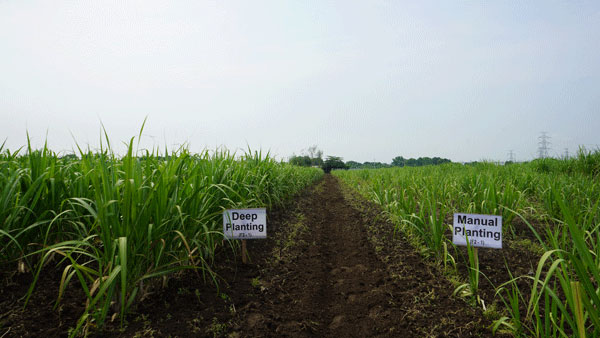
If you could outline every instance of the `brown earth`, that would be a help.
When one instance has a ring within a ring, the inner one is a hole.
[[[218,253],[214,271],[220,275],[219,289],[194,272],[182,273],[171,279],[166,287],[160,289],[139,304],[128,316],[128,324],[121,330],[117,320],[110,322],[101,330],[89,325],[91,335],[99,337],[212,337],[216,336],[247,337],[491,337],[490,322],[477,310],[452,294],[454,288],[432,264],[427,264],[408,242],[392,233],[393,226],[381,216],[381,211],[366,202],[356,209],[343,195],[335,177],[327,175],[320,183],[308,189],[284,209],[269,210],[269,239],[249,241],[248,246],[251,262],[245,265],[227,248]],[[66,336],[70,327],[74,327],[85,301],[77,291],[72,291],[56,310],[52,308],[57,294],[60,271],[46,271],[29,307],[22,309],[22,296],[26,291],[31,277],[3,272],[0,293],[0,337]]]

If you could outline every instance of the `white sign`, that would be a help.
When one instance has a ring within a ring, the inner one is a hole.
[[[267,238],[266,215],[266,208],[256,208],[254,209],[228,209],[223,212],[223,232],[226,239],[262,239]]]
[[[467,246],[467,239],[470,245],[476,247],[496,248],[501,250],[502,246],[502,217],[494,215],[464,214],[462,213],[455,213],[453,223],[453,244]]]

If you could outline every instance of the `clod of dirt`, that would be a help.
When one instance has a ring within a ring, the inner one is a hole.
[[[293,332],[297,332],[301,330],[302,328],[302,324],[296,321],[290,321],[282,324],[277,327],[276,332],[276,333],[281,334],[289,334]]]
[[[361,264],[356,264],[352,269],[354,273],[361,273],[367,271],[368,271],[368,269],[365,265]]]
[[[339,315],[335,316],[331,323],[329,325],[329,329],[335,330],[336,329],[343,325],[345,317],[344,315]]]
[[[247,324],[249,328],[253,328],[257,326],[257,324],[258,324],[264,321],[264,316],[258,313],[253,313],[249,315],[248,314],[247,323]]]
[[[353,294],[352,294],[348,296],[347,301],[347,302],[351,304],[356,302],[359,297],[359,295]]]

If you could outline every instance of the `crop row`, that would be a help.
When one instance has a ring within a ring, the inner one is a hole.
[[[456,289],[478,301],[480,272],[477,251],[470,247],[460,261],[456,256],[461,251],[451,243],[450,224],[454,212],[502,215],[504,220],[503,237],[514,248],[522,236],[532,238],[538,249],[537,265],[530,274],[515,275],[507,270],[505,281],[494,286],[496,299],[504,308],[493,329],[507,330],[516,335],[543,337],[600,336],[599,306],[600,302],[600,231],[600,184],[598,173],[600,152],[592,153],[581,151],[578,158],[561,160],[546,159],[523,164],[500,165],[485,163],[469,166],[449,164],[419,168],[391,168],[372,170],[337,171],[333,173],[367,198],[379,204],[397,225],[395,230],[415,239],[427,253],[445,266],[466,265],[468,283]]]
[[[0,150],[0,267],[32,272],[34,279],[26,298],[25,304],[35,289],[37,280],[50,263],[63,271],[56,305],[68,289],[76,287],[83,289],[87,297],[86,308],[72,334],[87,325],[101,326],[108,316],[119,316],[122,323],[130,306],[148,293],[153,281],[184,269],[194,269],[216,282],[210,269],[215,251],[223,243],[221,214],[226,208],[271,207],[280,205],[301,189],[322,176],[321,169],[296,167],[278,162],[259,152],[249,152],[239,158],[226,151],[191,154],[186,148],[160,155],[157,151],[135,152],[132,138],[125,156],[116,156],[109,146],[96,152],[79,150],[79,154],[61,157],[46,148],[39,150],[27,149],[24,155]]]

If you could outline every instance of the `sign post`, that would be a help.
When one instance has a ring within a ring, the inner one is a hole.
[[[244,238],[242,241],[241,239],[242,245],[242,260],[243,264],[247,264],[247,246],[246,241]]]
[[[472,296],[477,293],[479,282],[479,275],[480,271],[479,266],[478,251],[478,247],[502,249],[502,217],[494,215],[485,215],[475,214],[455,213],[453,219],[453,225],[452,229],[453,237],[453,243],[456,245],[467,246],[467,251],[469,258],[470,269],[469,272],[469,283],[471,287]],[[483,300],[477,294],[477,300],[483,304]]]
[[[228,209],[223,212],[223,232],[225,239],[240,239],[242,242],[242,261],[245,265],[247,262],[247,248],[246,239],[267,239],[266,208],[254,208],[252,209]]]

